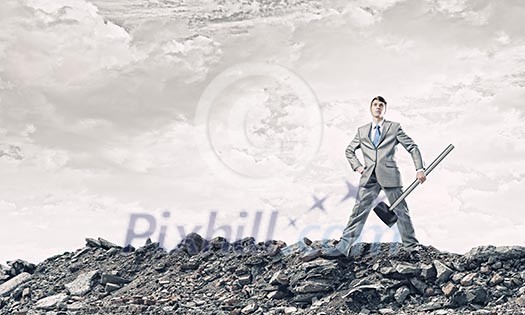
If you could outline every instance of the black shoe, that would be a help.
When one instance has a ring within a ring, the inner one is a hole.
[[[345,257],[344,253],[341,252],[334,247],[326,249],[324,249],[322,250],[320,255],[322,258],[331,259],[336,259],[341,257]]]

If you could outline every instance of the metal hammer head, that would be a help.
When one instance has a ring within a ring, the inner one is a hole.
[[[380,202],[373,210],[384,223],[390,227],[391,227],[396,223],[397,219],[397,217],[395,213],[389,209],[389,207],[386,203],[382,202]]]

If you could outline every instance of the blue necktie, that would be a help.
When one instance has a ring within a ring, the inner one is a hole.
[[[381,126],[377,125],[375,127],[375,134],[373,142],[374,146],[377,147],[380,137],[381,133],[380,132],[380,127]]]

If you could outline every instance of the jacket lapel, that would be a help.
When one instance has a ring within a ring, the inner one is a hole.
[[[383,128],[380,129],[383,129],[381,133],[379,142],[378,143],[378,147],[384,139],[391,125],[391,122],[386,120],[385,120],[383,124]],[[370,124],[371,126],[371,123]]]
[[[363,127],[361,131],[363,134],[361,138],[366,140],[370,145],[373,149],[374,146],[370,138],[370,133],[372,125],[372,123],[369,123]]]

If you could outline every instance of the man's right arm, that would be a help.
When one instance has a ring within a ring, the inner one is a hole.
[[[347,147],[345,152],[347,160],[348,160],[353,170],[362,173],[363,167],[362,165],[356,156],[355,152],[360,146],[359,134],[359,130],[358,130],[355,137],[354,138]]]

